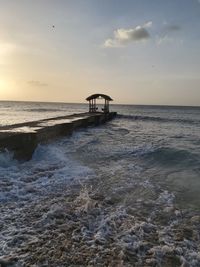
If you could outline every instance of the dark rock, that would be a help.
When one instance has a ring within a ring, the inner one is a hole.
[[[1,258],[0,261],[0,266],[3,267],[14,267],[18,260],[17,258],[3,258],[5,259]]]

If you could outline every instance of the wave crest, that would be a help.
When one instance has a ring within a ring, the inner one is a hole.
[[[165,122],[180,123],[197,124],[200,122],[200,121],[196,120],[185,119],[171,118],[167,118],[155,116],[148,116],[134,115],[130,115],[118,114],[117,117],[121,119],[133,120],[150,121],[160,122],[167,123]]]

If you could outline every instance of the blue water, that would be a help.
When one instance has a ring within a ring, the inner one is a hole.
[[[150,251],[159,266],[167,266],[160,263],[169,251],[180,258],[181,263],[187,262],[192,266],[200,266],[200,256],[198,252],[200,247],[199,232],[199,225],[191,222],[198,220],[200,204],[200,107],[143,106],[121,105],[112,105],[110,110],[119,112],[116,119],[104,125],[94,128],[83,129],[66,138],[62,138],[47,145],[39,145],[31,161],[20,163],[13,159],[10,152],[0,154],[0,207],[2,214],[0,218],[0,228],[1,234],[0,245],[0,255],[10,255],[16,252],[16,247],[11,243],[15,229],[23,236],[19,229],[24,229],[25,225],[21,217],[27,217],[33,206],[38,205],[42,209],[44,199],[55,199],[59,196],[65,197],[73,192],[79,196],[74,205],[79,205],[81,209],[85,209],[84,203],[92,201],[91,195],[103,195],[107,205],[99,207],[100,213],[95,220],[91,220],[93,237],[88,236],[93,241],[98,235],[106,244],[108,240],[107,231],[113,235],[113,246],[120,246],[124,252],[129,244],[132,248],[140,243],[149,240],[145,234],[135,234],[134,238],[129,230],[130,225],[141,230],[146,225],[149,229],[153,227],[159,237],[157,243],[152,243],[147,254],[140,251],[136,253],[138,261],[144,266],[144,259]],[[0,102],[1,125],[6,125],[23,122],[87,111],[87,105],[81,104],[39,103],[13,102]],[[184,227],[189,227],[196,235],[188,240],[185,236],[181,241],[177,241],[177,231],[183,232]],[[109,220],[116,223],[122,216],[128,225],[114,231],[111,226],[105,223]],[[36,237],[39,233],[34,232],[30,222],[30,227],[33,232],[26,235],[29,241]],[[1,227],[6,222],[7,228]],[[43,215],[48,212],[46,207]],[[21,255],[21,262],[25,261]],[[135,218],[133,223],[131,215]],[[91,213],[87,209],[85,213]],[[125,264],[121,266],[130,266]]]

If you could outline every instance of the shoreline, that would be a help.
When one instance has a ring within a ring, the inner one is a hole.
[[[117,266],[143,266],[150,267],[160,264],[164,267],[179,266],[183,263],[193,258],[199,262],[198,249],[195,244],[198,233],[200,220],[200,216],[179,210],[176,206],[161,201],[156,203],[152,197],[146,203],[136,202],[134,206],[130,203],[129,205],[123,206],[121,201],[121,197],[115,194],[107,196],[107,192],[98,191],[101,181],[95,178],[84,182],[72,184],[65,187],[62,194],[52,194],[37,201],[32,203],[25,203],[17,209],[21,217],[16,214],[7,218],[7,223],[12,222],[13,226],[22,224],[19,232],[13,233],[13,239],[9,243],[12,253],[0,258],[2,260],[7,261],[17,267],[20,266],[47,266],[51,267],[56,266],[62,267],[67,266],[108,266],[112,267]],[[8,208],[12,211],[12,205],[8,204]],[[151,215],[154,209],[154,216],[150,219]],[[97,190],[92,190],[94,185]],[[161,192],[161,196],[167,192]],[[5,224],[2,230],[5,231]]]

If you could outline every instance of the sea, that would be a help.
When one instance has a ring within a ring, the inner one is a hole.
[[[39,144],[30,161],[20,162],[14,159],[11,151],[0,152],[0,262],[8,262],[9,266],[119,266],[200,266],[200,107],[158,106],[132,105],[113,105],[109,108],[118,114],[115,119],[103,125],[81,129],[75,132],[69,137],[63,137],[46,144]],[[1,101],[0,106],[0,126],[32,121],[76,113],[86,112],[89,107],[85,104],[47,103],[25,102],[15,102]]]

